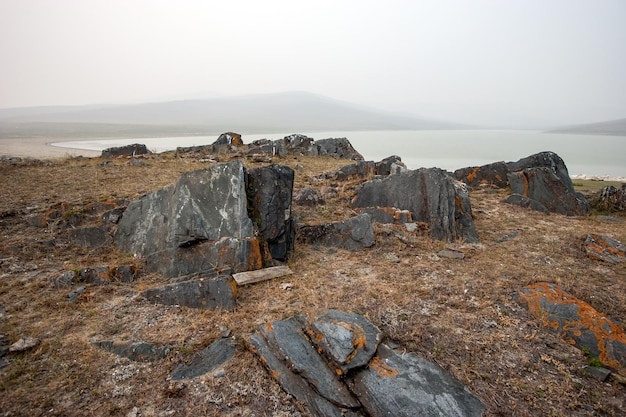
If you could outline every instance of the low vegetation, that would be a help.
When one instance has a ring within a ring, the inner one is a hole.
[[[626,223],[602,221],[593,216],[575,217],[542,214],[502,203],[508,191],[484,187],[470,193],[480,244],[446,243],[430,239],[423,228],[409,233],[403,225],[375,225],[376,246],[358,253],[312,245],[298,245],[289,264],[293,275],[240,288],[235,312],[226,312],[153,305],[137,296],[140,291],[165,281],[158,275],[143,274],[136,283],[88,286],[73,305],[67,301],[71,288],[55,288],[52,280],[64,271],[90,266],[134,264],[141,267],[141,261],[113,248],[88,249],[70,245],[60,229],[30,225],[29,219],[63,203],[75,215],[97,200],[133,199],[174,182],[181,173],[215,163],[169,153],[134,159],[69,158],[41,163],[0,163],[0,332],[12,343],[23,337],[38,337],[42,343],[23,353],[9,353],[7,366],[0,370],[0,414],[14,416],[60,415],[223,416],[308,416],[306,409],[283,392],[241,340],[267,321],[279,320],[307,310],[332,308],[362,314],[384,331],[386,339],[445,367],[487,405],[486,416],[621,416],[626,408],[626,386],[615,378],[601,383],[582,369],[594,358],[562,341],[559,335],[544,327],[513,300],[512,294],[525,285],[540,281],[553,282],[619,323],[626,324],[626,264],[608,265],[586,258],[580,247],[587,233],[601,233],[626,243]],[[355,214],[348,206],[358,182],[340,182],[316,177],[349,162],[329,158],[291,157],[274,161],[296,170],[295,192],[304,187],[315,187],[326,196],[326,205],[307,208],[295,206],[293,214],[299,222],[343,220]],[[177,366],[221,336],[226,328],[239,340],[241,348],[219,376],[211,374],[182,382],[169,381],[168,374]],[[166,360],[138,364],[91,346],[90,342],[107,339],[152,341],[175,346]],[[436,253],[448,247],[465,253],[464,260],[441,258]],[[499,239],[516,230],[519,235],[499,243]]]

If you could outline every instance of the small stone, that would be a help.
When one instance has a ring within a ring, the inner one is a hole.
[[[27,350],[31,349],[36,346],[41,342],[40,339],[29,337],[21,338],[15,343],[9,347],[9,352],[23,352]]]
[[[226,374],[225,370],[222,368],[218,368],[220,369],[215,370],[212,375],[216,378],[221,378],[225,376]]]
[[[602,367],[588,366],[584,366],[583,369],[584,371],[593,377],[601,381],[602,382],[606,381],[611,374],[610,370]]]
[[[464,259],[465,255],[463,252],[451,249],[445,249],[440,251],[436,254],[440,257],[442,257],[452,259],[457,259],[461,260]]]
[[[291,283],[282,283],[280,286],[281,289],[285,291],[289,291],[289,290],[293,289],[294,285]]]
[[[417,223],[405,223],[405,227],[408,232],[415,232],[417,229]]]
[[[80,286],[68,294],[68,299],[69,303],[74,304],[75,304],[79,296],[83,293],[86,288],[85,286]]]

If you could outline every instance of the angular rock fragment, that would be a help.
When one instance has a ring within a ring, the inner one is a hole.
[[[40,344],[41,340],[37,338],[29,337],[24,337],[26,338],[21,338],[16,342],[9,346],[9,352],[23,352],[31,349]]]
[[[501,161],[481,166],[463,168],[455,171],[454,174],[457,180],[461,181],[471,187],[477,187],[481,185],[491,185],[498,188],[504,188],[508,186],[508,177],[509,169],[506,163]]]
[[[108,148],[102,151],[101,156],[103,158],[111,158],[121,156],[134,156],[148,154],[152,153],[147,148],[145,144],[132,144],[119,147],[114,147]]]
[[[375,326],[361,315],[334,310],[330,310],[323,315],[310,317],[309,324],[305,328],[312,341],[332,362],[338,369],[336,374],[346,374],[349,370],[366,365],[375,353],[382,338],[382,332]]]
[[[357,396],[370,417],[397,416],[443,416],[450,417],[481,416],[485,408],[482,402],[474,396],[458,381],[437,365],[411,353],[399,355],[385,345],[380,345],[377,354],[366,369],[359,371],[353,376],[348,376],[348,385]]]
[[[304,188],[297,193],[293,198],[294,203],[299,205],[306,206],[313,206],[326,204],[325,203],[324,197],[316,190],[312,188]]]
[[[588,234],[583,244],[583,249],[587,256],[593,259],[607,262],[615,265],[626,258],[626,245],[608,236],[596,234]]]
[[[518,302],[529,310],[531,314],[545,325],[563,333],[566,340],[581,349],[586,349],[606,366],[616,370],[620,374],[626,376],[626,333],[622,327],[612,321],[583,301],[565,292],[553,283],[537,283],[520,289],[517,294]]]
[[[197,354],[191,359],[191,363],[178,365],[171,374],[171,378],[174,380],[191,379],[205,374],[214,370],[221,366],[233,357],[237,349],[237,344],[233,338],[223,338],[217,340]]]

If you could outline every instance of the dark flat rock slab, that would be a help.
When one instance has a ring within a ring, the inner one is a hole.
[[[197,354],[192,359],[190,364],[181,364],[177,366],[171,374],[171,378],[175,380],[189,379],[203,375],[216,369],[231,359],[234,355],[237,349],[236,341],[232,338],[224,338],[217,340]]]
[[[461,382],[455,379],[446,371],[437,365],[411,353],[399,355],[384,344],[379,346],[377,355],[370,363],[368,367],[348,378],[348,384],[364,406],[369,416],[375,417],[392,416],[444,416],[448,417],[459,416],[481,416],[485,408],[482,402],[470,393]]]

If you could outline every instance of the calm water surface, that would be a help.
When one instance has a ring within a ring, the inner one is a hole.
[[[459,168],[486,164],[498,161],[514,161],[541,151],[553,151],[563,158],[571,176],[582,175],[620,177],[626,177],[626,136],[580,135],[543,133],[534,131],[506,130],[439,130],[435,131],[346,131],[303,133],[315,139],[346,137],[365,159],[377,161],[391,155],[399,155],[409,168],[436,167],[453,171]],[[53,145],[78,149],[101,150],[114,146],[136,143],[144,143],[151,151],[160,152],[175,149],[180,146],[189,146],[210,144],[216,140],[217,136],[191,137],[108,139],[85,141],[59,142]],[[279,139],[290,134],[274,133],[272,134],[241,134],[245,144],[263,138],[272,139]]]

